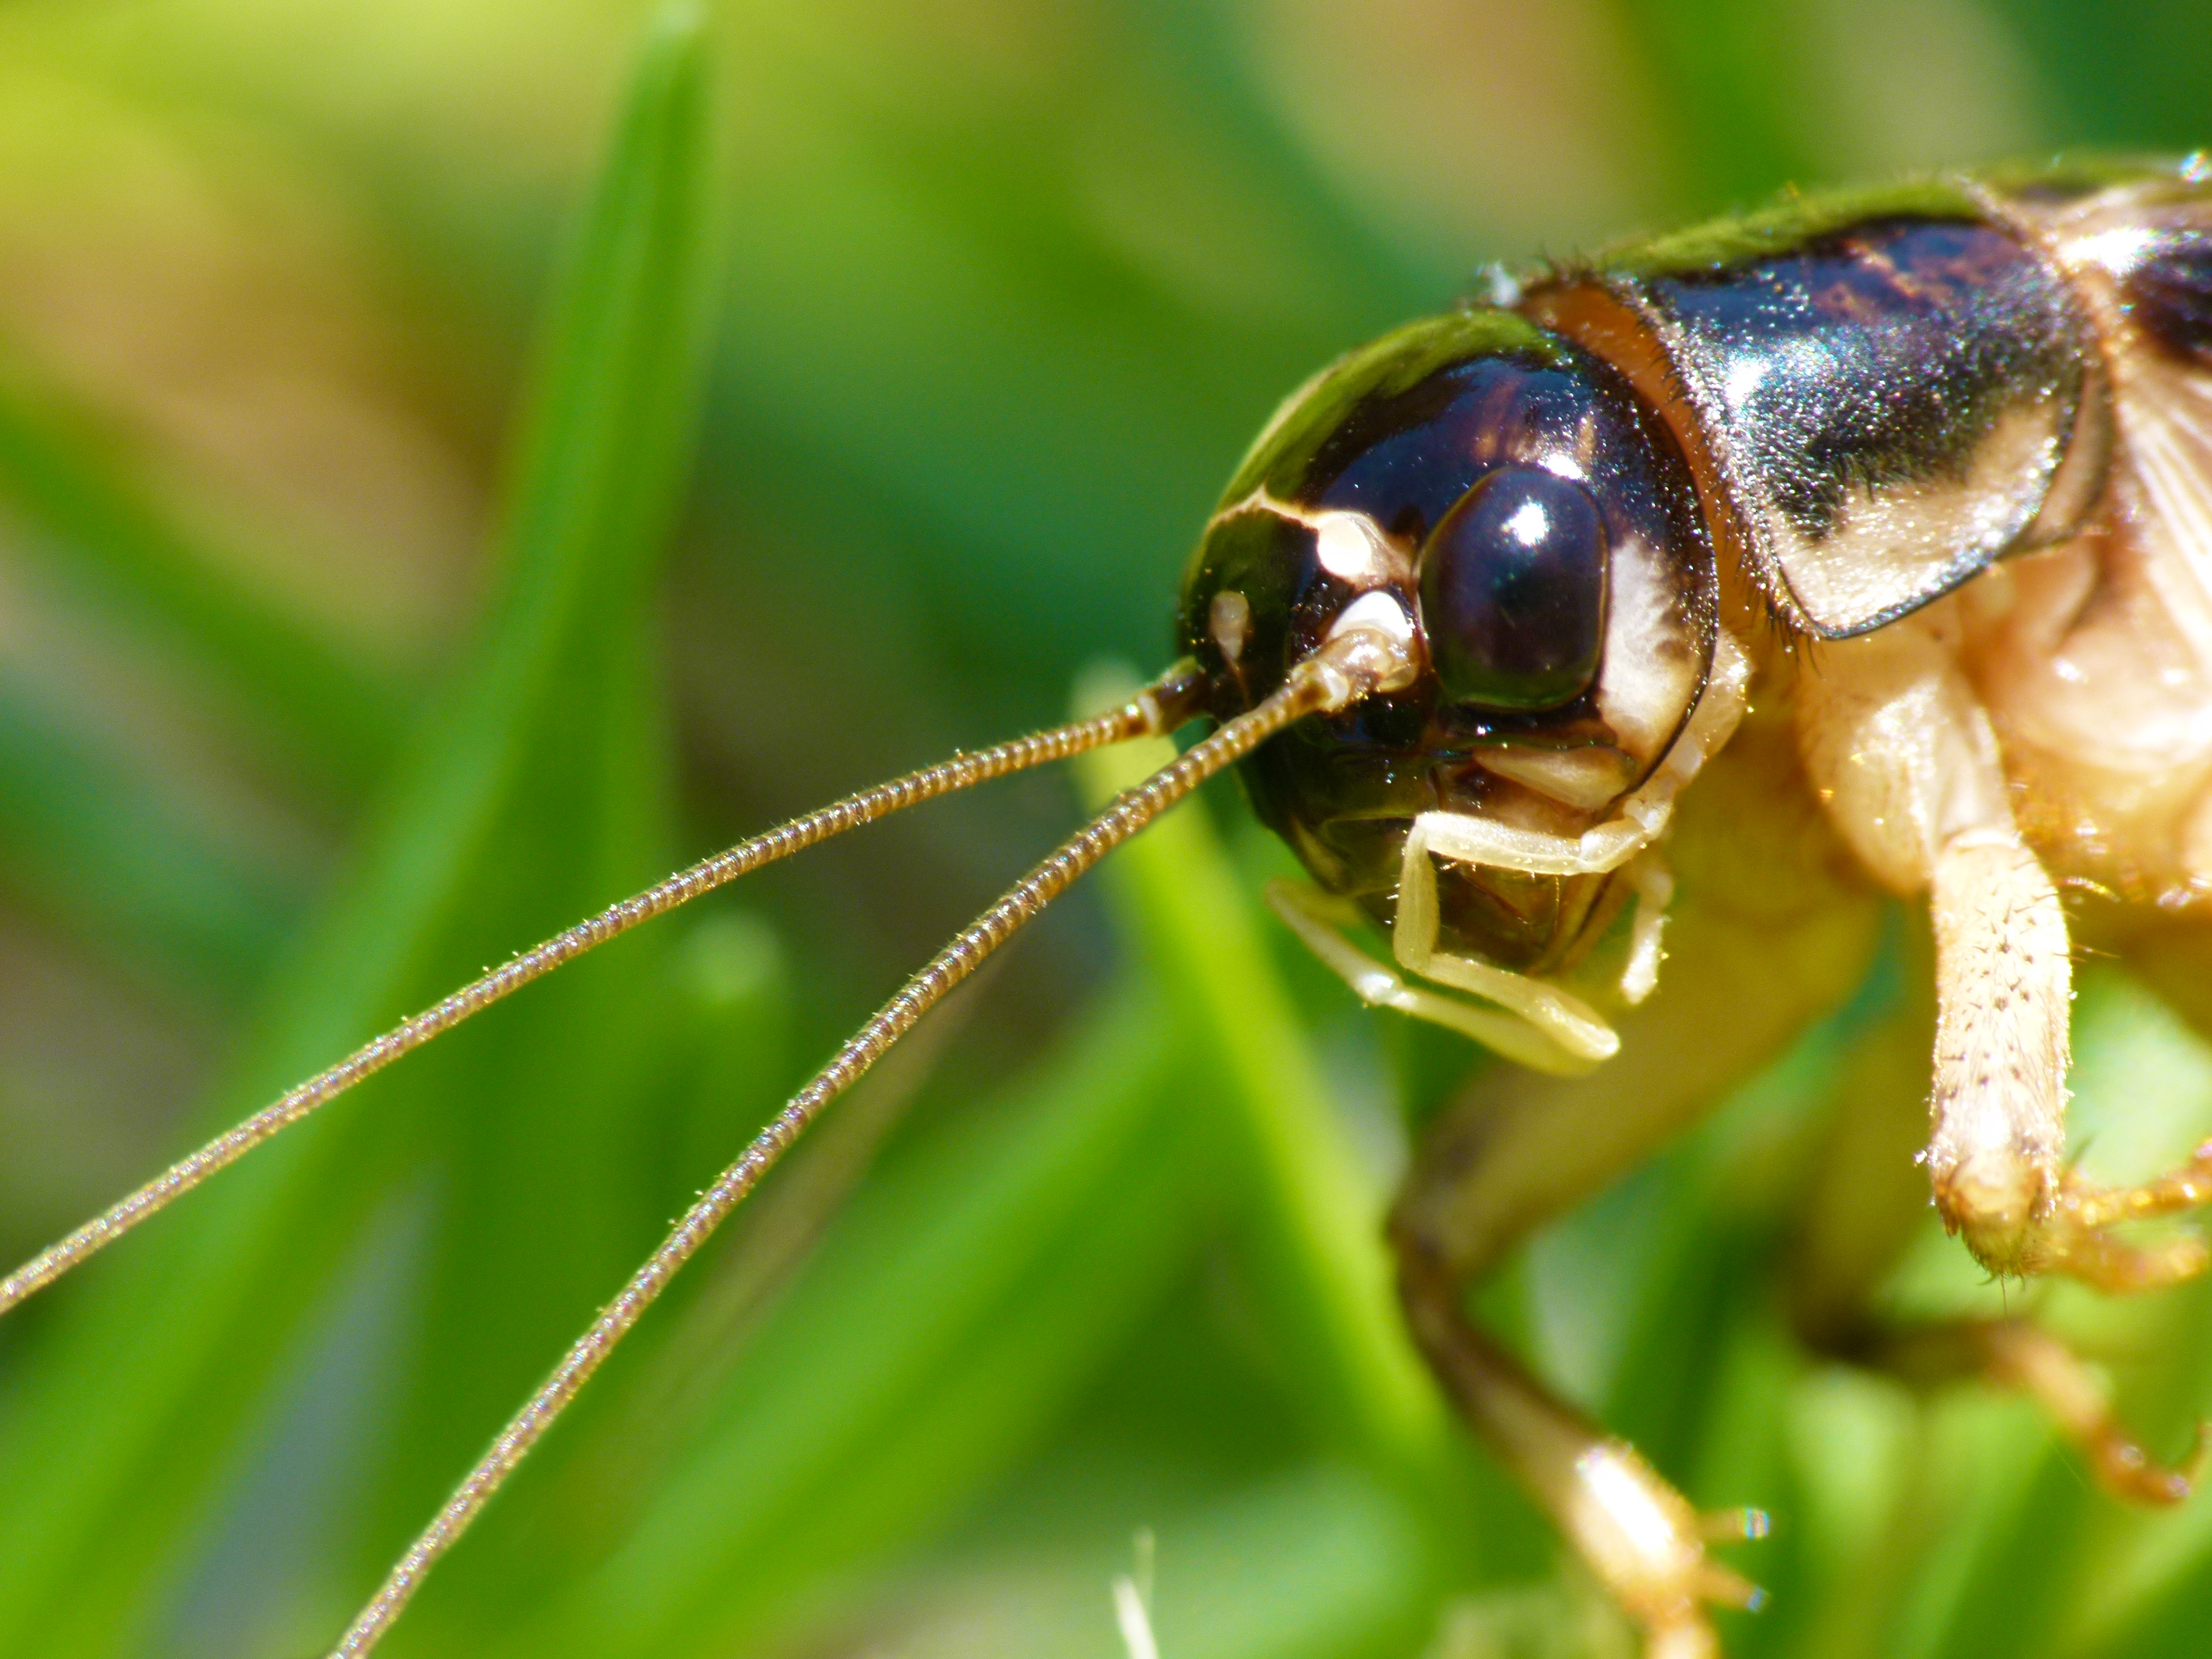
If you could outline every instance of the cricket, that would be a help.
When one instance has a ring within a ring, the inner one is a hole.
[[[1191,1016],[1115,1003],[1097,1042],[1124,1071],[1152,1068],[1201,1131],[1117,1100],[1115,1067],[1074,1070],[1063,1137],[1099,1143],[1092,1179],[1164,1211],[1168,1156],[1261,1174],[1267,1202],[1222,1212],[1254,1260],[1240,1290],[1261,1323],[1295,1306],[1270,1364],[1301,1374],[1310,1432],[1423,1541],[1374,1650],[1719,1659],[1813,1641],[1802,1552],[1826,1512],[1783,1454],[1690,1464],[1641,1437],[1633,1364],[1594,1395],[1540,1279],[1592,1215],[1620,1221],[1592,1286],[1644,1249],[1633,1215],[1740,1208],[1760,1181],[1775,1194],[1705,1268],[1764,1335],[1662,1333],[1694,1364],[1725,1351],[1894,1424],[1966,1408],[2050,1449],[2106,1560],[2146,1607],[2193,1559],[2205,1442],[2185,1401],[2136,1420],[2130,1371],[2211,1261],[2212,1138],[2118,1177],[2084,1152],[2078,1068],[2098,1091],[2096,1149],[2130,1140],[2098,1011],[2123,1006],[2178,1054],[2212,1042],[2212,169],[2202,155],[2052,157],[1798,191],[1714,221],[1486,270],[1458,296],[1315,368],[1254,436],[1158,596],[1163,649],[1131,676],[1088,675],[1067,720],[849,784],[849,792],[645,884],[583,811],[511,856],[493,791],[524,766],[623,765],[589,758],[647,705],[629,566],[672,530],[726,249],[717,219],[704,23],[672,12],[651,32],[553,306],[512,545],[522,572],[500,631],[435,723],[337,951],[358,989],[274,1050],[319,1057],[0,1278],[0,1363],[15,1331],[87,1285],[36,1338],[71,1346],[53,1382],[0,1388],[7,1419],[71,1425],[151,1356],[216,1367],[192,1316],[223,1298],[310,1304],[307,1256],[234,1273],[250,1238],[299,1228],[392,1153],[385,1073],[447,1065],[434,1109],[460,1134],[483,1067],[459,1032],[535,1000],[568,1032],[601,1008],[666,1030],[667,982],[640,976],[641,942],[744,897],[758,873],[1048,769],[1073,772],[1089,812],[700,1166],[703,1137],[730,1134],[710,1105],[684,1121],[682,1200],[446,1480],[329,1627],[331,1659],[446,1650],[752,1650],[713,1587],[928,1508],[984,1327],[905,1357],[897,1333],[995,1280],[890,1210],[840,1257],[839,1217],[964,1010],[1095,866],[1151,917],[1148,950],[1169,998],[1218,1008],[1219,1060],[1194,1062],[1162,1034]],[[483,968],[407,1012],[389,1006],[432,960],[419,895],[526,882],[570,831],[602,854],[578,921],[524,938],[457,926]],[[1348,1054],[1397,1053],[1420,1095],[1389,1192],[1364,1195],[1347,1165],[1331,1074],[1311,1066],[1275,993],[1206,989],[1289,972]],[[799,1353],[814,1255],[902,1287],[825,1346],[852,1386],[916,1387],[884,1445],[815,1443],[823,1383],[774,1389],[781,1324]],[[68,1427],[0,1451],[0,1474],[27,1495],[2,1560],[88,1546],[70,1490],[126,1478]],[[749,1480],[790,1480],[805,1504],[688,1589],[686,1525],[627,1492],[627,1463],[738,1502]],[[1136,1516],[1142,1597],[1127,1577],[1097,1590],[1094,1633],[1187,1659],[1168,1595],[1171,1524]],[[651,1042],[566,1064],[557,1041],[522,1062],[548,1115],[654,1071]],[[598,1222],[528,1155],[486,1153],[553,1260]],[[97,1598],[24,1604],[0,1647],[99,1650]],[[191,1413],[149,1408],[141,1456],[196,1467]],[[879,1512],[841,1509],[841,1480],[911,1455]],[[398,1241],[441,1201],[434,1184],[355,1225]],[[1985,1293],[1944,1308],[1897,1291],[1900,1274],[1948,1273]],[[1144,1228],[1094,1243],[1085,1285],[1144,1255]],[[1081,1238],[1042,1231],[1030,1278],[1084,1264]],[[953,1138],[937,1156],[987,1190],[1006,1170]],[[1758,1104],[1778,1074],[1814,1103],[1794,1116]]]

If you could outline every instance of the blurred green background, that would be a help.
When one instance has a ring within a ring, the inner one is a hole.
[[[1174,580],[1213,493],[1279,396],[1337,350],[1452,296],[1479,265],[1727,210],[1776,188],[2075,145],[2185,149],[2212,137],[2212,38],[2197,6],[1957,0],[848,0],[715,6],[705,35],[630,3],[16,0],[0,10],[0,1249],[15,1260],[394,1016],[664,868],[866,781],[1060,716],[1090,665],[1161,665]],[[1064,907],[860,1091],[700,1261],[427,1591],[389,1645],[394,1655],[1114,1655],[1109,1584],[1150,1530],[1167,1658],[1434,1653],[1449,1659],[1626,1652],[1625,1638],[1531,1513],[1455,1434],[1398,1337],[1373,1229],[1403,1149],[1402,1100],[1475,1063],[1361,1013],[1258,915],[1257,884],[1283,860],[1223,786]],[[675,1212],[842,1033],[1112,783],[1103,768],[1007,781],[810,855],[611,950],[384,1078],[0,1326],[0,1654],[260,1658],[319,1653],[495,1427]],[[1806,1360],[1784,1334],[1771,1268],[1837,1061],[1888,994],[1881,981],[1684,1144],[1534,1245],[1486,1304],[1538,1363],[1705,1502],[1767,1504],[1778,1531],[1739,1560],[1774,1592],[1766,1613],[1726,1621],[1734,1656],[2191,1654],[2212,1614],[2212,1503],[2154,1517],[2110,1504],[2021,1404],[1972,1390],[1927,1400]],[[2113,969],[2092,966],[2077,1013],[2078,1110],[2096,1167],[2142,1173],[2212,1129],[2212,1053]],[[2169,1451],[2212,1405],[2212,1299],[2193,1289],[2116,1308],[2052,1293],[2050,1316],[2111,1366],[2124,1409]],[[1996,1302],[1933,1229],[1894,1293],[1929,1306]]]

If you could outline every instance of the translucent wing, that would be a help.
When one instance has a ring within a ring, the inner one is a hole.
[[[2212,672],[2212,365],[2170,356],[2137,337],[2118,368],[2116,411],[2123,464],[2136,488],[2135,535],[2142,545],[2146,573],[2192,647],[2198,662]]]
[[[2095,313],[2112,388],[2116,481],[2124,539],[2133,542],[2144,578],[2166,605],[2200,666],[2212,673],[2212,185],[2184,171],[2106,191],[2050,212],[2041,227],[2051,249]]]
[[[2014,606],[1988,670],[1989,690],[2015,770],[2028,772],[2051,820],[2038,827],[2050,848],[2075,843],[2081,867],[2148,890],[2168,891],[2212,874],[2212,830],[2203,805],[2212,786],[2212,188],[2179,174],[2100,192],[2051,211],[2037,228],[2090,308],[2102,349],[2111,407],[2109,495],[2083,535],[2014,566]],[[2090,430],[2084,448],[2094,458],[2102,434]]]

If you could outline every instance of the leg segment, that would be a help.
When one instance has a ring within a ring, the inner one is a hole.
[[[1708,777],[1712,793],[1687,795],[1674,852],[1681,872],[1667,969],[1650,1000],[1622,1018],[1620,1056],[1589,1076],[1553,1079],[1494,1070],[1432,1126],[1395,1211],[1391,1226],[1407,1316],[1425,1355],[1462,1413],[1647,1633],[1650,1659],[1705,1659],[1717,1650],[1706,1608],[1748,1604],[1749,1587],[1705,1555],[1715,1537],[1747,1535],[1747,1511],[1706,1520],[1630,1448],[1562,1402],[1466,1318],[1464,1291],[1529,1231],[1607,1184],[1783,1048],[1807,1022],[1840,1001],[1863,975],[1879,922],[1875,904],[1833,881],[1818,821],[1770,812],[1770,803],[1806,797],[1775,791],[1762,763],[1735,774],[1746,788],[1738,795],[1724,766]],[[1765,881],[1742,881],[1745,869],[1765,872]]]
[[[2111,1228],[2197,1207],[2212,1200],[2212,1145],[2180,1170],[2137,1188],[2109,1189],[2087,1182],[2063,1166],[2063,1079],[2068,1062],[2070,966],[2066,925],[2054,887],[2028,850],[2001,840],[1958,836],[1938,855],[1932,894],[1940,1016],[1936,1044],[1935,1133],[1927,1155],[1939,1208],[1979,1260],[2001,1274],[2066,1273],[2110,1292],[2168,1285],[2203,1271],[2208,1259],[2203,1241],[2188,1237],[2144,1248],[2113,1237]]]
[[[2169,1285],[2203,1269],[2206,1250],[2193,1239],[2142,1248],[2112,1237],[2113,1226],[2212,1200],[2212,1146],[2177,1173],[2136,1189],[2102,1189],[2065,1168],[2063,1118],[2071,992],[2069,930],[2053,883],[2014,826],[2004,774],[1988,721],[1955,661],[1954,623],[1942,605],[1877,634],[1828,647],[1801,686],[1799,710],[1807,768],[1839,829],[1871,872],[1902,894],[1929,893],[1936,939],[1936,1025],[1928,1170],[1944,1222],[1994,1273],[2065,1273],[2110,1291]]]
[[[2185,1469],[2166,1468],[2153,1460],[2114,1415],[2104,1391],[2087,1364],[2057,1338],[2027,1319],[1974,1322],[1924,1333],[1920,1340],[1963,1347],[1962,1361],[1994,1382],[2014,1388],[2040,1402],[2109,1492],[2125,1500],[2155,1505],[2172,1505],[2186,1498],[2203,1465],[2204,1430],[2199,1427],[2197,1444]]]
[[[1717,1659],[1718,1648],[1704,1609],[1712,1603],[1749,1609],[1758,1604],[1759,1592],[1748,1581],[1705,1558],[1705,1541],[1763,1534],[1764,1518],[1750,1510],[1702,1517],[1626,1443],[1609,1437],[1553,1396],[1509,1356],[1474,1328],[1459,1310],[1460,1285],[1414,1241],[1401,1237],[1400,1294],[1413,1334],[1431,1367],[1468,1420],[1480,1429],[1522,1484],[1550,1515],[1618,1602],[1648,1633],[1647,1659]]]
[[[2063,1104],[2071,993],[2069,941],[2056,890],[2033,854],[2009,835],[2009,823],[1999,828],[1960,832],[1941,847],[1936,857],[1931,895],[1938,1006],[1929,1169],[1939,1209],[1979,1261],[2002,1274],[2027,1273],[2048,1201],[2063,1180]]]
[[[1891,1375],[1917,1390],[1977,1380],[2021,1393],[2038,1403],[2108,1493],[2124,1502],[2163,1507],[2179,1504],[2189,1496],[2205,1464],[2206,1431],[2200,1425],[2196,1447],[2183,1468],[2168,1467],[2154,1459],[2116,1415],[2093,1368],[2058,1338],[2027,1316],[2004,1319],[1964,1319],[1896,1325],[1871,1323],[1822,1346],[1838,1359]]]
[[[1920,1098],[1936,1018],[1930,995],[1924,939],[1909,953],[1906,999],[1888,1019],[1858,1040],[1834,1091],[1835,1117],[1804,1201],[1789,1287],[1794,1324],[1808,1346],[1847,1363],[1890,1374],[1917,1390],[1977,1380],[2019,1391],[2038,1401],[2108,1492],[2125,1501],[2168,1505],[2186,1497],[2197,1468],[2168,1468],[2153,1459],[2116,1417],[2092,1368],[2030,1317],[1896,1322],[1872,1311],[1876,1292],[1921,1224],[1928,1200],[1911,1158],[1923,1129]]]
[[[2202,1240],[2185,1237],[2144,1247],[2115,1237],[2112,1228],[2197,1207],[2212,1200],[2212,1146],[2203,1147],[2184,1168],[2139,1187],[2106,1189],[2065,1168],[2063,1108],[2071,990],[2068,930],[2055,889],[2032,853],[2012,841],[1971,833],[1956,836],[1938,853],[1932,885],[1939,1006],[1929,1168],[1939,1209],[1979,1261],[2000,1275],[2067,1274],[2108,1292],[2125,1292],[2177,1283],[2203,1270],[2208,1256]]]

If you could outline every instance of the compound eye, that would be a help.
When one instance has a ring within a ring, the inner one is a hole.
[[[1558,708],[1585,691],[1597,675],[1604,625],[1609,545],[1595,500],[1581,483],[1540,469],[1516,467],[1494,471],[1478,481],[1437,523],[1419,555],[1420,605],[1431,659],[1446,696],[1452,701],[1509,711]]]

